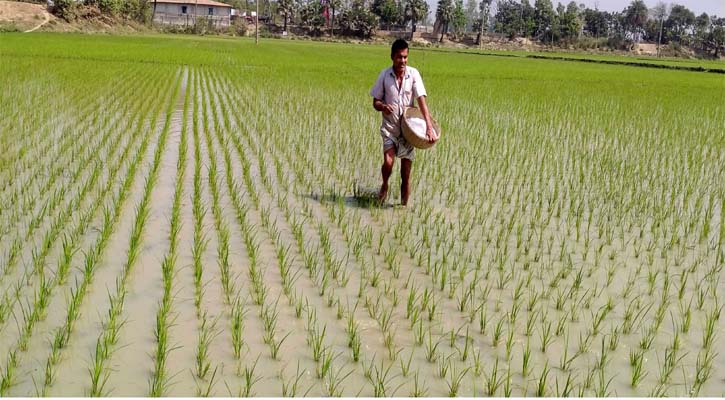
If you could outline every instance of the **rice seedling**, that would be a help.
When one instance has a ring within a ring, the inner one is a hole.
[[[428,390],[425,385],[425,381],[421,382],[419,376],[419,371],[417,371],[414,376],[413,383],[413,387],[410,393],[410,397],[418,398],[419,397],[427,397]]]
[[[446,381],[448,388],[448,397],[457,397],[461,384],[463,379],[470,369],[470,367],[467,367],[459,371],[454,363],[452,361],[450,369],[450,380]]]
[[[219,332],[216,328],[216,323],[218,319],[210,320],[205,312],[202,316],[201,320],[201,324],[197,338],[196,357],[196,376],[200,379],[205,379],[211,367],[211,362],[209,359],[209,347]]]
[[[537,380],[536,395],[538,397],[547,397],[547,381],[550,370],[548,366],[548,360],[544,366]]]
[[[316,325],[312,329],[308,329],[308,336],[307,343],[312,349],[313,354],[313,358],[315,362],[319,362],[325,352],[324,341],[325,336],[327,327],[323,326],[321,333],[318,329]]]
[[[255,373],[257,365],[259,360],[259,355],[251,365],[245,365],[245,366],[242,372],[243,384],[240,388],[240,393],[239,397],[253,397],[254,395],[253,388],[255,384],[259,382],[262,378],[261,376],[256,376]]]
[[[490,373],[484,373],[484,377],[486,393],[487,396],[491,397],[495,396],[499,389],[504,383],[505,377],[499,376],[499,360],[497,357],[491,368]]]
[[[390,372],[393,365],[392,363],[385,367],[382,359],[379,367],[373,363],[375,362],[371,360],[371,373],[368,378],[369,381],[373,388],[375,397],[385,397],[394,396],[395,394],[404,383],[402,383],[396,387],[392,387],[392,382],[396,377],[395,375],[391,375]]]
[[[428,339],[425,343],[426,358],[428,362],[432,363],[436,361],[438,357],[438,346],[440,345],[440,341],[438,339],[434,344],[432,337],[432,333],[429,326],[427,333]]]

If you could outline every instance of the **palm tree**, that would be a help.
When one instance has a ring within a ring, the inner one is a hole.
[[[429,11],[428,5],[425,0],[408,0],[405,5],[405,19],[411,22],[412,27],[411,34],[411,41],[413,38],[413,36],[416,31],[417,23],[425,19]]]
[[[477,45],[481,43],[481,39],[483,32],[487,30],[488,26],[488,21],[490,6],[493,0],[483,0],[479,3],[480,17],[478,23],[479,23],[479,27],[476,41]]]
[[[440,30],[441,36],[439,41],[442,42],[445,34],[447,32],[449,23],[450,23],[453,17],[454,5],[452,0],[439,0],[437,9],[436,14],[436,24]]]

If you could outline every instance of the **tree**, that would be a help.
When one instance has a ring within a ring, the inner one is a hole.
[[[479,15],[478,4],[476,0],[467,0],[465,9],[466,23],[466,31],[472,30],[474,26],[479,19]]]
[[[424,0],[408,0],[405,4],[405,14],[404,23],[411,22],[411,39],[412,39],[417,27],[417,23],[425,20],[429,12],[429,8],[427,2]]]
[[[644,31],[648,18],[648,9],[643,0],[633,0],[629,6],[623,11],[624,17],[625,27],[632,35],[635,42],[639,41]]]
[[[401,16],[399,12],[398,6],[395,0],[383,0],[379,15],[381,23],[388,26],[401,22]]]
[[[696,18],[695,23],[695,43],[699,46],[700,51],[705,52],[706,50],[706,43],[711,24],[710,17],[706,12]]]
[[[551,0],[536,0],[534,7],[534,18],[535,26],[534,36],[542,41],[546,41],[547,36],[550,37],[554,23],[555,15]]]
[[[496,31],[500,32],[512,39],[518,35],[522,30],[523,26],[522,11],[521,5],[513,0],[503,0],[498,3],[498,9],[495,18],[495,27]]]
[[[664,24],[669,35],[668,40],[680,43],[687,39],[686,37],[687,33],[691,30],[695,22],[695,15],[692,11],[685,7],[680,5],[673,5],[668,18],[667,19]]]
[[[344,10],[340,17],[340,26],[345,33],[349,35],[354,35],[363,38],[369,38],[374,34],[375,30],[379,23],[379,19],[365,4],[363,0],[354,0],[350,8]]]
[[[340,9],[342,6],[342,0],[328,0],[328,5],[331,13],[330,28],[330,32],[331,36],[334,36],[335,20],[336,15],[336,11]]]
[[[660,0],[655,7],[651,10],[652,18],[656,20],[659,27],[657,34],[657,57],[661,56],[660,55],[660,48],[662,41],[663,28],[664,20],[668,17],[669,11],[669,6]]]
[[[454,9],[454,5],[452,0],[439,0],[436,12],[436,28],[440,30],[441,37],[439,41],[442,42],[445,34],[448,30],[449,25],[453,18]]]
[[[465,11],[463,5],[463,0],[456,0],[453,11],[450,24],[452,27],[456,38],[460,38],[463,34],[465,30],[467,20]]]
[[[529,0],[522,0],[520,12],[521,12],[521,20],[520,35],[524,37],[529,37],[533,36],[536,29],[535,14],[535,9],[530,4]]]
[[[287,31],[288,22],[294,14],[296,7],[295,0],[278,0],[277,5],[277,11],[283,18],[283,30]]]
[[[719,58],[721,52],[725,52],[725,18],[718,18],[714,16],[711,19],[712,27],[710,33],[708,34],[707,45],[708,51],[712,51],[715,58]]]
[[[314,35],[318,35],[321,34],[322,29],[325,25],[326,21],[323,12],[324,12],[322,3],[318,0],[310,0],[307,4],[302,7],[300,11],[300,19],[302,24],[309,29],[310,33]]]
[[[379,17],[381,24],[387,27],[393,24],[401,23],[403,19],[403,10],[399,8],[397,2],[394,0],[374,0],[371,6],[372,12]]]
[[[603,11],[594,10],[587,8],[584,12],[584,31],[593,37],[597,37],[607,36],[609,32],[609,22],[608,13]]]
[[[571,39],[578,37],[581,32],[583,24],[580,18],[580,11],[578,5],[572,0],[567,6],[566,10],[561,18],[562,35],[566,38]]]
[[[476,40],[476,44],[480,45],[482,36],[484,31],[488,30],[488,20],[490,12],[490,7],[493,0],[482,0],[479,4],[479,19],[476,27],[478,32]]]

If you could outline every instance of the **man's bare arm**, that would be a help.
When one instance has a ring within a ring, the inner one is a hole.
[[[426,122],[427,128],[426,134],[428,137],[430,142],[434,142],[438,140],[437,132],[435,132],[427,105],[426,100],[426,96],[419,96],[417,99],[418,104],[422,114]]]

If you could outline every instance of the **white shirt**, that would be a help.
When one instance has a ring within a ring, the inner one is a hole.
[[[427,95],[421,76],[418,70],[412,67],[407,66],[403,77],[402,84],[398,87],[396,76],[392,66],[382,70],[370,92],[372,97],[392,106],[393,110],[388,116],[383,113],[383,119],[381,125],[381,135],[387,137],[397,137],[401,135],[401,118],[406,108],[414,105],[414,100],[421,96]]]

